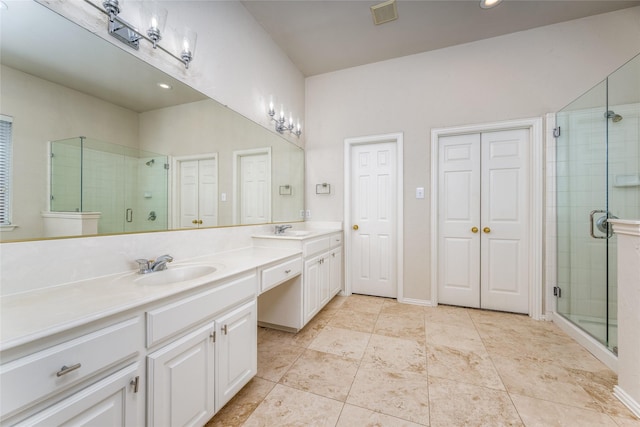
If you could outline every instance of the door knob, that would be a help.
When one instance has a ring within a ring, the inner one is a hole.
[[[197,224],[198,223],[199,224],[203,224],[203,221],[202,220],[198,220]]]
[[[359,227],[357,224],[352,226],[353,230],[358,230],[359,228]]]
[[[198,223],[197,220],[193,219],[195,220],[192,220],[192,224],[197,224]]]
[[[484,233],[490,233],[491,231],[492,230],[488,227],[484,227],[483,230]]]
[[[478,228],[474,226],[474,227],[471,228],[471,230],[473,233],[477,233],[478,232]]]

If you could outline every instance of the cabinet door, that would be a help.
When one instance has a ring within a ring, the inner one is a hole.
[[[330,256],[330,297],[334,296],[341,291],[342,287],[342,249],[343,248],[339,247],[332,250]]]
[[[214,322],[210,322],[191,333],[177,340],[148,356],[148,373],[147,426],[169,426],[204,425],[209,418],[215,413],[214,400],[215,326]]]
[[[331,264],[331,253],[327,253],[322,256],[320,264],[320,275],[319,282],[320,300],[319,309],[323,307],[328,303],[331,297],[331,270],[330,272]]]
[[[140,390],[141,372],[139,363],[134,363],[67,398],[16,425],[19,426],[128,426],[135,427],[143,424],[144,414],[143,404],[145,395]]]
[[[305,264],[303,282],[304,312],[304,322],[305,324],[319,311],[320,293],[320,283],[322,275],[321,270],[322,256],[318,256],[305,261]]]
[[[257,371],[257,315],[256,302],[253,300],[241,306],[224,316],[216,320],[217,340],[217,368],[216,377],[217,381],[216,398],[216,411],[220,410],[239,390],[251,380]]]

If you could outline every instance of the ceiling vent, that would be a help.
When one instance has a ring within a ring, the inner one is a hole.
[[[391,21],[396,20],[398,17],[396,2],[396,0],[389,0],[382,3],[372,6],[371,7],[371,11],[373,16],[373,20],[376,25],[382,24]]]

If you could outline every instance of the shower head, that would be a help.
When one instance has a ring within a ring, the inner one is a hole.
[[[147,166],[151,166],[155,163],[155,159],[152,159],[150,160],[145,163]]]
[[[620,115],[615,113],[614,111],[610,110],[605,113],[605,118],[610,119],[608,118],[612,119],[612,122],[616,123],[621,121],[624,118]]]

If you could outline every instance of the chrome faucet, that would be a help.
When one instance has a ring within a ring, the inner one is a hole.
[[[293,225],[276,225],[275,228],[275,234],[278,235],[284,234],[285,230],[293,227],[291,226]]]
[[[173,261],[173,257],[167,254],[159,257],[154,260],[140,259],[135,260],[137,261],[139,268],[139,274],[145,274],[158,271],[166,270],[167,266],[166,264]]]

